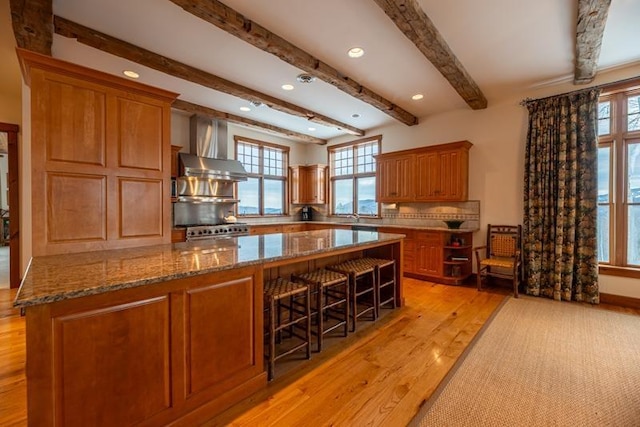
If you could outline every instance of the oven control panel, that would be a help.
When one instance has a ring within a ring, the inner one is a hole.
[[[224,224],[222,225],[211,225],[187,227],[186,232],[186,237],[187,241],[206,239],[228,236],[227,237],[247,235],[249,234],[249,227],[245,224]]]

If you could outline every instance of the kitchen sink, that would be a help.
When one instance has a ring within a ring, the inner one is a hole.
[[[352,225],[351,226],[351,230],[358,231],[370,231],[377,232],[378,227],[374,225],[358,224],[354,224]]]

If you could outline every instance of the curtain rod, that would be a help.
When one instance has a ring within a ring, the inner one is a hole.
[[[527,103],[534,101],[538,101],[547,99],[559,96],[563,96],[577,94],[585,92],[596,89],[600,89],[601,90],[614,88],[618,86],[625,86],[630,83],[636,83],[640,86],[640,76],[633,77],[617,81],[593,86],[573,91],[552,95],[546,97],[538,98],[526,98],[522,100],[519,104],[522,106],[526,106]]]

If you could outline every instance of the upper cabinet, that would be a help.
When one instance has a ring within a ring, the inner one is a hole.
[[[175,178],[178,177],[179,169],[179,153],[182,148],[182,146],[171,145],[171,177]]]
[[[377,176],[378,202],[388,203],[403,202],[466,201],[468,196],[468,165],[469,159],[468,152],[472,145],[468,140],[382,154],[376,156],[377,166]]]
[[[33,256],[127,247],[170,242],[171,211],[170,206],[170,107],[175,94],[24,50],[18,50],[25,78],[31,89],[31,131]]]
[[[304,165],[290,167],[290,195],[292,204],[324,204],[328,201],[326,200],[327,188],[327,165],[318,164],[316,165]]]
[[[412,200],[413,196],[412,187],[414,163],[415,162],[413,154],[392,156],[380,155],[377,159],[377,178],[378,200],[380,202],[392,201],[395,202],[408,202]]]

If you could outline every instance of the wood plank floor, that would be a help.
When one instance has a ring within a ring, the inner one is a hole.
[[[404,426],[430,396],[481,327],[509,293],[507,289],[497,288],[478,293],[475,288],[438,285],[411,279],[405,279],[406,306],[389,313],[377,322],[332,346],[279,376],[264,390],[231,408],[206,424],[208,426],[248,426],[323,425],[346,426],[373,425]],[[25,352],[25,320],[11,306],[16,290],[0,290],[0,426],[26,426],[26,384],[24,374]],[[622,309],[601,304],[601,308],[640,314],[640,310]]]
[[[208,426],[256,426],[323,425],[346,426],[369,425],[402,426],[407,424],[444,377],[471,340],[509,292],[501,289],[478,293],[474,288],[438,285],[411,279],[405,279],[406,306],[390,313],[372,326],[353,335],[319,354],[314,353],[311,360],[275,380],[263,391],[240,403],[206,424]]]

